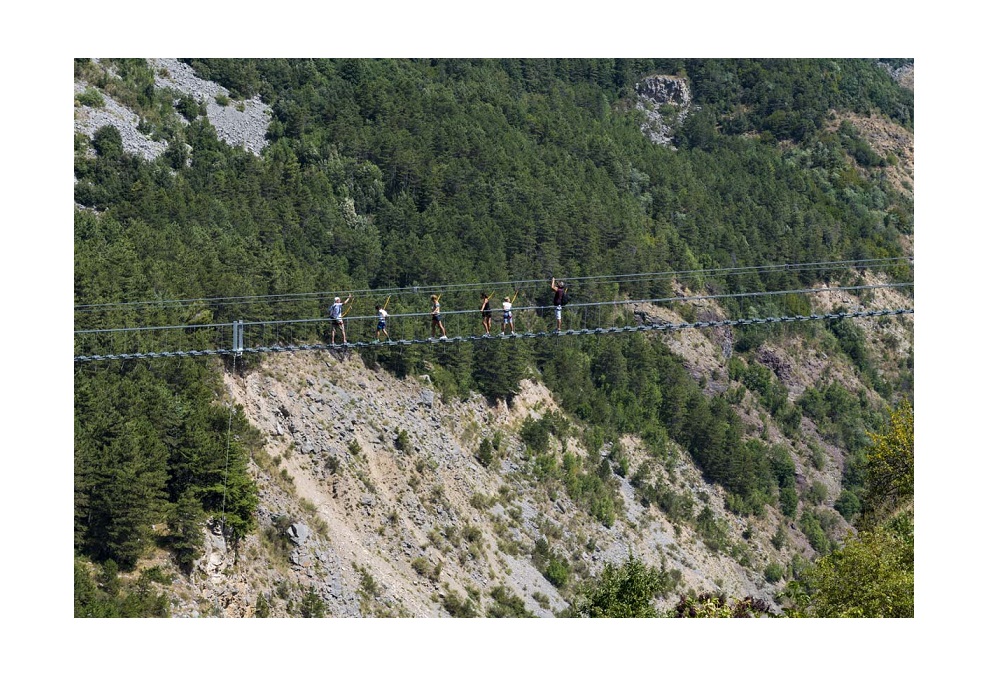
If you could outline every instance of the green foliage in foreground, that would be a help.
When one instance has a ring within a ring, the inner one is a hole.
[[[787,608],[789,616],[832,617],[914,617],[914,539],[913,486],[914,414],[910,405],[904,401],[892,413],[888,422],[878,431],[872,434],[873,443],[868,457],[864,504],[865,512],[858,535],[848,538],[842,547],[805,568],[788,586],[785,593],[789,601]]]
[[[791,603],[786,610],[790,616],[829,617],[914,617],[914,534],[911,516],[902,514],[886,523],[847,539],[843,546],[835,552],[819,560],[788,586],[787,593]]]
[[[684,596],[678,604],[666,616],[681,618],[749,618],[773,616],[773,612],[766,602],[752,597],[748,597],[731,601],[724,595],[703,594],[696,597]]]
[[[619,567],[608,563],[596,582],[583,590],[582,598],[570,608],[568,616],[597,617],[661,617],[654,602],[676,587],[680,579],[680,573],[675,570],[668,572],[662,569],[651,568],[629,553],[628,559]]]

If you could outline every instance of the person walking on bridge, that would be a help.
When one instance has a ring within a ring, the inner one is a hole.
[[[389,340],[389,336],[386,327],[388,314],[384,307],[380,305],[376,305],[376,311],[378,318],[375,341],[379,340],[381,334],[384,334],[386,340]]]
[[[490,305],[491,294],[488,296],[484,291],[481,295],[482,302],[480,308],[482,319],[482,323],[486,331],[484,336],[491,334],[492,313]]]
[[[567,286],[565,281],[559,281],[556,285],[556,280],[553,276],[551,283],[551,289],[555,292],[553,302],[555,310],[556,326],[556,332],[560,332],[562,327],[562,313],[563,307],[567,302]]]
[[[519,291],[514,294],[512,299],[508,296],[504,298],[502,305],[503,311],[501,334],[505,332],[506,328],[509,327],[511,335],[515,334],[512,311],[513,304]]]
[[[336,344],[336,332],[338,327],[345,345],[347,342],[343,317],[344,317],[344,306],[352,300],[352,294],[349,294],[345,301],[341,301],[339,296],[335,297],[334,302],[328,309],[328,313],[331,320],[331,344]]]
[[[442,339],[447,339],[446,332],[441,317],[441,306],[438,295],[435,294],[430,297],[432,306],[431,309],[431,332],[432,338],[436,336],[436,332],[439,328]]]

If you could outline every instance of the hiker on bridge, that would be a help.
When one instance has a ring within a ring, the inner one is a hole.
[[[438,328],[440,331],[442,339],[447,339],[446,332],[441,317],[441,306],[438,295],[435,294],[430,297],[432,306],[431,309],[431,338],[435,338]]]
[[[384,307],[380,305],[376,305],[376,312],[378,317],[378,321],[376,329],[375,341],[379,340],[381,334],[384,334],[386,340],[389,340],[389,336],[386,327],[388,314]]]
[[[556,332],[561,331],[562,325],[562,313],[563,307],[567,302],[567,286],[565,281],[559,281],[556,285],[556,279],[553,277],[551,281],[551,289],[555,292],[553,302],[555,310],[556,325]]]
[[[492,294],[488,295],[484,292],[480,295],[482,300],[480,307],[480,310],[482,318],[482,323],[485,330],[485,335],[489,335],[491,333],[492,313],[490,305],[490,301]]]
[[[505,333],[506,328],[509,327],[511,335],[515,334],[514,328],[512,311],[513,303],[516,299],[517,295],[520,291],[516,291],[512,299],[508,296],[504,298],[502,305],[503,311],[503,315],[501,333]]]
[[[331,320],[331,344],[336,344],[336,333],[338,327],[345,345],[347,342],[343,317],[345,316],[344,306],[350,303],[353,294],[349,294],[344,302],[339,296],[335,297],[334,302],[328,309],[328,314]]]

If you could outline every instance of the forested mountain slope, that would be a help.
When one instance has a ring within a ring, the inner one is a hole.
[[[549,277],[571,280],[567,326],[614,326],[638,317],[677,322],[912,307],[913,196],[912,91],[892,77],[911,72],[911,62],[852,60],[188,60],[76,60],[75,237],[76,355],[223,347],[231,340],[212,324],[321,317],[334,295],[393,288],[392,315],[427,311],[424,290],[454,286],[447,309],[477,309],[481,282],[527,280],[517,306],[550,305]],[[783,586],[817,556],[837,550],[867,506],[868,434],[884,425],[889,408],[913,394],[911,315],[602,337],[568,337],[241,358],[165,358],[87,363],[77,368],[75,407],[77,614],[467,615],[676,613],[693,594],[749,597],[778,614]],[[624,575],[646,583],[654,607],[621,609],[596,603]],[[650,133],[646,80],[667,75],[690,95],[650,105],[669,134]],[[289,345],[329,341],[327,324],[287,324],[261,340]],[[585,307],[586,301],[665,298],[688,301]],[[523,312],[521,331],[550,327],[549,315]],[[420,325],[389,322],[394,333],[424,332]],[[157,326],[177,330],[91,332]]]

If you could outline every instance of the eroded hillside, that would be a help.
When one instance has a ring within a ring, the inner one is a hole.
[[[309,600],[331,616],[408,616],[487,615],[502,601],[521,600],[524,612],[548,617],[566,609],[581,585],[608,564],[621,564],[630,554],[671,573],[676,587],[660,605],[673,604],[682,594],[722,592],[731,597],[756,597],[776,607],[775,594],[796,559],[815,555],[799,524],[783,520],[776,506],[759,516],[739,516],[726,510],[722,488],[706,482],[686,451],[671,443],[667,453],[652,454],[639,439],[627,436],[600,451],[612,470],[614,518],[608,522],[571,497],[565,479],[573,457],[584,457],[583,429],[563,418],[554,397],[536,378],[526,379],[511,406],[475,395],[466,401],[443,402],[426,377],[401,379],[353,354],[307,352],[267,356],[256,368],[225,374],[226,389],[262,437],[254,442],[252,471],[260,490],[257,530],[235,551],[226,551],[221,539],[211,536],[191,578],[176,580],[175,615],[253,616],[263,605],[270,616],[299,616]],[[754,394],[728,375],[725,358],[732,341],[724,332],[690,331],[664,336],[707,392],[741,394],[734,402],[750,436],[788,448],[794,457],[797,494],[831,525],[826,532],[842,537],[850,528],[831,507],[839,495],[845,452],[819,434],[815,423],[804,417],[800,435],[789,438]],[[755,356],[788,390],[791,401],[820,381],[833,379],[854,389],[864,389],[848,364],[798,342],[760,345]],[[558,420],[564,435],[551,437],[543,451],[524,443],[524,422],[545,417]],[[866,328],[872,334],[911,336],[911,325],[898,319]],[[654,486],[657,495],[672,497],[668,510],[640,490]],[[656,320],[680,320],[674,312],[649,307]],[[697,317],[721,317],[721,309],[700,304]],[[830,290],[828,304],[850,301],[849,294]]]
[[[566,596],[543,575],[549,562],[563,560],[578,577],[598,573],[604,563],[621,563],[630,553],[680,573],[676,592],[722,590],[734,596],[750,595],[772,601],[774,590],[756,570],[781,557],[770,543],[766,521],[725,518],[720,491],[704,483],[686,456],[679,449],[672,473],[661,473],[679,495],[690,498],[694,515],[708,507],[723,526],[748,568],[731,555],[709,548],[691,525],[671,523],[657,508],[640,504],[629,482],[616,475],[624,518],[606,527],[575,504],[556,483],[539,482],[531,454],[517,434],[525,420],[558,410],[546,388],[528,379],[512,407],[488,404],[482,396],[456,403],[442,403],[423,379],[399,380],[380,369],[368,370],[356,356],[340,359],[325,353],[270,356],[261,368],[243,375],[227,375],[227,387],[265,437],[253,460],[260,489],[259,530],[235,553],[206,552],[192,581],[204,585],[202,604],[216,599],[227,616],[253,615],[259,593],[269,600],[272,615],[288,614],[287,603],[315,590],[333,615],[447,616],[444,598],[470,603],[482,615],[494,603],[488,593],[502,586],[521,599],[532,614],[548,616],[567,606]],[[622,441],[633,469],[649,457],[637,440]],[[492,462],[484,466],[480,447],[485,439],[495,451]],[[564,444],[567,455],[586,454],[571,436]],[[308,525],[303,537],[291,538],[291,524]]]

